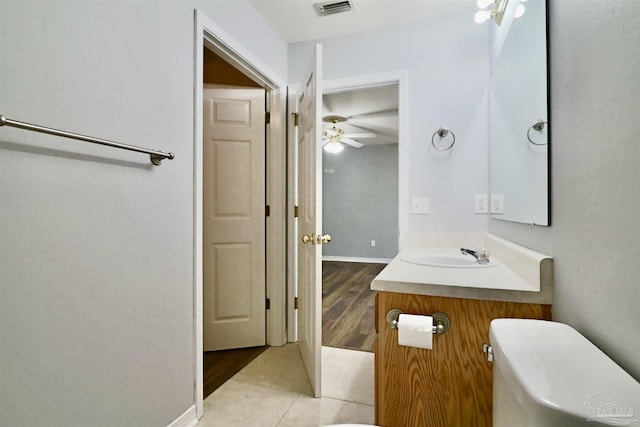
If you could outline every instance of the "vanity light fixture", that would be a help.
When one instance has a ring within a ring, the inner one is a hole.
[[[475,15],[474,19],[476,23],[481,24],[492,18],[493,18],[497,25],[501,25],[509,0],[477,0],[477,5],[480,10]],[[525,11],[525,6],[521,3],[527,0],[521,0],[517,7],[514,16],[516,18],[521,17]],[[490,5],[494,5],[493,9],[486,10]]]

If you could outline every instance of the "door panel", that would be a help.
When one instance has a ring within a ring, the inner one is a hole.
[[[261,89],[236,88],[212,85],[204,85],[204,124],[203,241],[203,281],[203,334],[205,351],[266,345],[265,288],[265,91]]]
[[[303,89],[298,99],[299,122],[298,137],[298,192],[299,209],[298,228],[299,232],[298,247],[298,294],[299,302],[298,321],[299,347],[315,396],[321,397],[321,301],[322,297],[321,280],[321,244],[314,239],[304,244],[300,237],[321,235],[322,214],[321,159],[321,116],[322,112],[321,81],[321,45],[316,45],[315,54],[305,76]]]

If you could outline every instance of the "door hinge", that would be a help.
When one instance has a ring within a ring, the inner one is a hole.
[[[266,205],[265,216],[268,217],[270,216],[270,206],[268,205]]]
[[[266,310],[269,310],[270,308],[270,299],[268,298],[266,298]]]
[[[298,309],[299,307],[298,301],[298,297],[295,297],[294,300],[294,309]]]
[[[294,217],[297,218],[299,217],[299,206],[295,205],[297,206],[294,206]]]
[[[292,113],[294,118],[294,126],[299,126],[300,120],[300,118],[299,113],[295,112],[297,113]]]
[[[270,124],[270,116],[271,118],[270,112],[265,112],[265,124]]]

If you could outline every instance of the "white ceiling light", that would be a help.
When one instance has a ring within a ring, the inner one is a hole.
[[[477,12],[476,13],[474,17],[474,21],[479,24],[483,23],[490,19],[491,15],[492,14],[488,11],[481,10]]]
[[[336,140],[331,140],[330,142],[326,143],[323,147],[324,151],[328,153],[334,154],[338,154],[344,150],[344,146],[339,142]]]
[[[496,24],[500,25],[502,21],[509,0],[477,0],[477,5],[480,10],[476,13],[474,17],[474,21],[479,24],[484,23],[492,17],[496,23]],[[494,9],[487,10],[483,10],[491,5],[495,5]]]

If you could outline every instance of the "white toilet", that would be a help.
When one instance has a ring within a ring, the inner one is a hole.
[[[493,427],[514,427],[518,426],[537,427],[561,426],[566,427],[603,425],[640,426],[640,384],[600,350],[574,329],[565,324],[549,321],[521,319],[496,319],[491,322],[490,331],[491,348],[494,359],[493,380]]]

